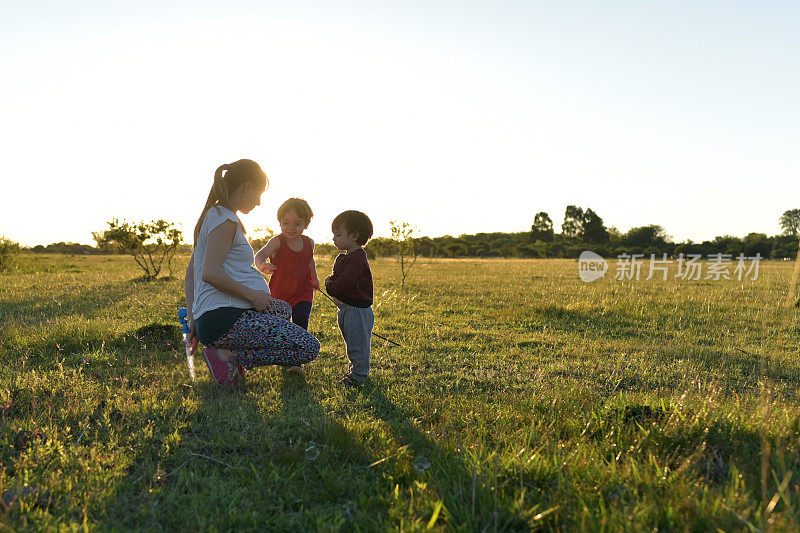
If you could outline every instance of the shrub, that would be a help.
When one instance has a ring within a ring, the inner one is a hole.
[[[249,239],[252,249],[257,252],[263,247],[275,236],[275,232],[268,226],[252,229]]]
[[[651,246],[645,248],[642,253],[644,254],[645,258],[650,258],[653,254],[658,259],[662,258],[664,252],[658,247]]]
[[[564,256],[564,246],[558,243],[552,243],[547,245],[547,253],[549,257],[553,257],[558,258]]]
[[[321,257],[336,257],[339,253],[334,244],[328,243],[316,243],[314,251],[315,255]]]
[[[401,267],[401,273],[402,277],[401,288],[404,288],[405,281],[411,269],[414,265],[420,253],[419,248],[413,235],[415,229],[410,223],[403,221],[391,221],[390,225],[394,249]]]
[[[20,245],[17,243],[0,235],[0,271],[6,270],[8,268],[15,262],[16,258],[20,251]]]
[[[176,228],[174,224],[161,220],[135,223],[121,222],[114,220],[107,222],[109,228],[101,233],[93,231],[93,236],[99,247],[113,245],[121,252],[132,256],[145,273],[145,279],[155,279],[161,270],[165,260],[171,276],[171,260],[182,240],[182,232]]]

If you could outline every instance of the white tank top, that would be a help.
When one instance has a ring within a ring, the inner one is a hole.
[[[233,211],[221,206],[211,207],[206,213],[193,252],[194,299],[192,313],[195,320],[208,311],[223,307],[231,307],[245,309],[251,309],[252,305],[249,301],[220,291],[208,283],[202,280],[202,272],[208,238],[209,233],[225,221],[230,220],[237,224],[235,236],[222,267],[223,271],[234,280],[252,289],[270,294],[268,285],[264,277],[254,266],[254,251],[243,233],[239,219]]]

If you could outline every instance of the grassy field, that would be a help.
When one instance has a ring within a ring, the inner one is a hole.
[[[189,381],[175,311],[183,302],[182,279],[140,282],[134,263],[126,257],[22,256],[17,268],[0,276],[0,490],[9,502],[16,493],[25,495],[0,512],[0,531],[33,529],[324,530],[439,530],[514,531],[536,529],[577,530],[796,530],[800,528],[800,311],[780,306],[790,289],[791,263],[764,263],[758,281],[579,281],[574,260],[420,260],[401,291],[399,267],[392,260],[374,260],[376,332],[402,343],[400,348],[373,341],[373,372],[363,391],[344,391],[335,383],[347,367],[333,307],[324,299],[316,300],[310,328],[323,344],[304,381],[272,367],[253,371],[244,391],[221,390],[213,384],[200,357],[196,384]],[[330,270],[331,258],[318,260],[321,277]],[[189,258],[175,260],[180,273]]]

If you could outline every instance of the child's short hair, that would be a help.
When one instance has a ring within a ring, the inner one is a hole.
[[[362,212],[353,210],[349,210],[341,213],[335,217],[332,223],[332,231],[335,232],[344,226],[348,233],[358,233],[358,238],[354,240],[362,246],[366,244],[369,239],[372,235],[373,229],[372,223],[368,216]]]
[[[299,218],[303,220],[307,226],[309,225],[312,217],[313,217],[313,213],[308,203],[304,199],[298,198],[290,198],[281,204],[277,212],[277,217],[279,222],[285,216],[288,211],[293,209]]]

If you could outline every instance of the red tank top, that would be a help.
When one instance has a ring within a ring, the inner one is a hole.
[[[303,249],[298,253],[290,248],[284,236],[279,234],[281,245],[277,252],[271,257],[270,262],[278,268],[271,276],[269,286],[272,297],[286,301],[292,306],[303,301],[313,302],[313,288],[311,281],[310,263],[313,257],[313,251],[311,240],[302,234]]]

